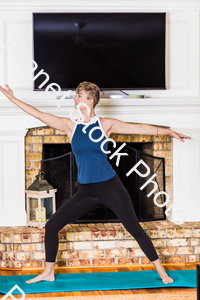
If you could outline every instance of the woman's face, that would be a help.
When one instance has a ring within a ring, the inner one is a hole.
[[[87,94],[85,90],[82,90],[78,93],[77,93],[74,99],[75,105],[75,109],[76,109],[78,104],[81,103],[85,103],[90,109],[93,105],[93,99],[89,99],[87,98]],[[84,106],[80,106],[80,109],[81,111],[84,110],[88,109]]]

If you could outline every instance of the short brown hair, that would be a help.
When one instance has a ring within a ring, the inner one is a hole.
[[[80,83],[76,89],[76,93],[78,93],[82,90],[85,90],[87,94],[87,99],[91,99],[91,97],[94,101],[93,107],[94,107],[98,104],[100,97],[100,91],[99,87],[95,84],[90,82],[84,81]]]

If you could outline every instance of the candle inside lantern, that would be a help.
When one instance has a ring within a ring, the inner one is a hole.
[[[46,222],[46,208],[45,207],[41,207],[41,222]],[[38,206],[35,210],[36,222],[39,222],[39,209]]]

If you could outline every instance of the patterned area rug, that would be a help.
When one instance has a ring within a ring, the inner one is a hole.
[[[41,298],[37,298],[37,300],[134,300],[170,300],[195,300],[197,299],[197,295],[196,291],[192,292],[187,292],[161,293],[141,294],[136,294],[128,295],[130,294],[120,295],[105,295],[99,296],[101,295],[94,295],[88,296],[90,295],[82,296],[71,296],[59,297]]]

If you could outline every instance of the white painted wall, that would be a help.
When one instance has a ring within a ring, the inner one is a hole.
[[[199,172],[200,168],[200,129],[199,48],[200,35],[199,30],[199,20],[200,4],[199,0],[179,0],[158,1],[148,0],[116,1],[112,0],[78,1],[59,0],[55,2],[44,0],[26,1],[0,0],[0,84],[4,86],[7,82],[14,91],[16,97],[44,111],[62,116],[69,116],[69,110],[73,108],[73,99],[63,100],[59,109],[53,92],[32,91],[32,74],[27,66],[31,66],[29,60],[32,55],[32,12],[51,12],[78,11],[82,12],[103,11],[115,12],[120,11],[167,12],[167,90],[161,91],[128,91],[132,94],[144,94],[150,97],[146,99],[115,99],[103,98],[97,108],[96,112],[103,117],[108,116],[118,118],[125,121],[165,125],[169,126],[173,129],[191,136],[192,140],[182,143],[177,140],[173,140],[173,203],[176,210],[184,209],[187,214],[187,221],[200,221],[200,195],[199,184],[200,176]],[[25,225],[24,176],[24,138],[27,128],[44,125],[41,122],[27,115],[7,100],[4,96],[0,94],[0,226],[19,225]],[[5,46],[10,40],[10,46]],[[21,58],[21,64],[17,63]]]

